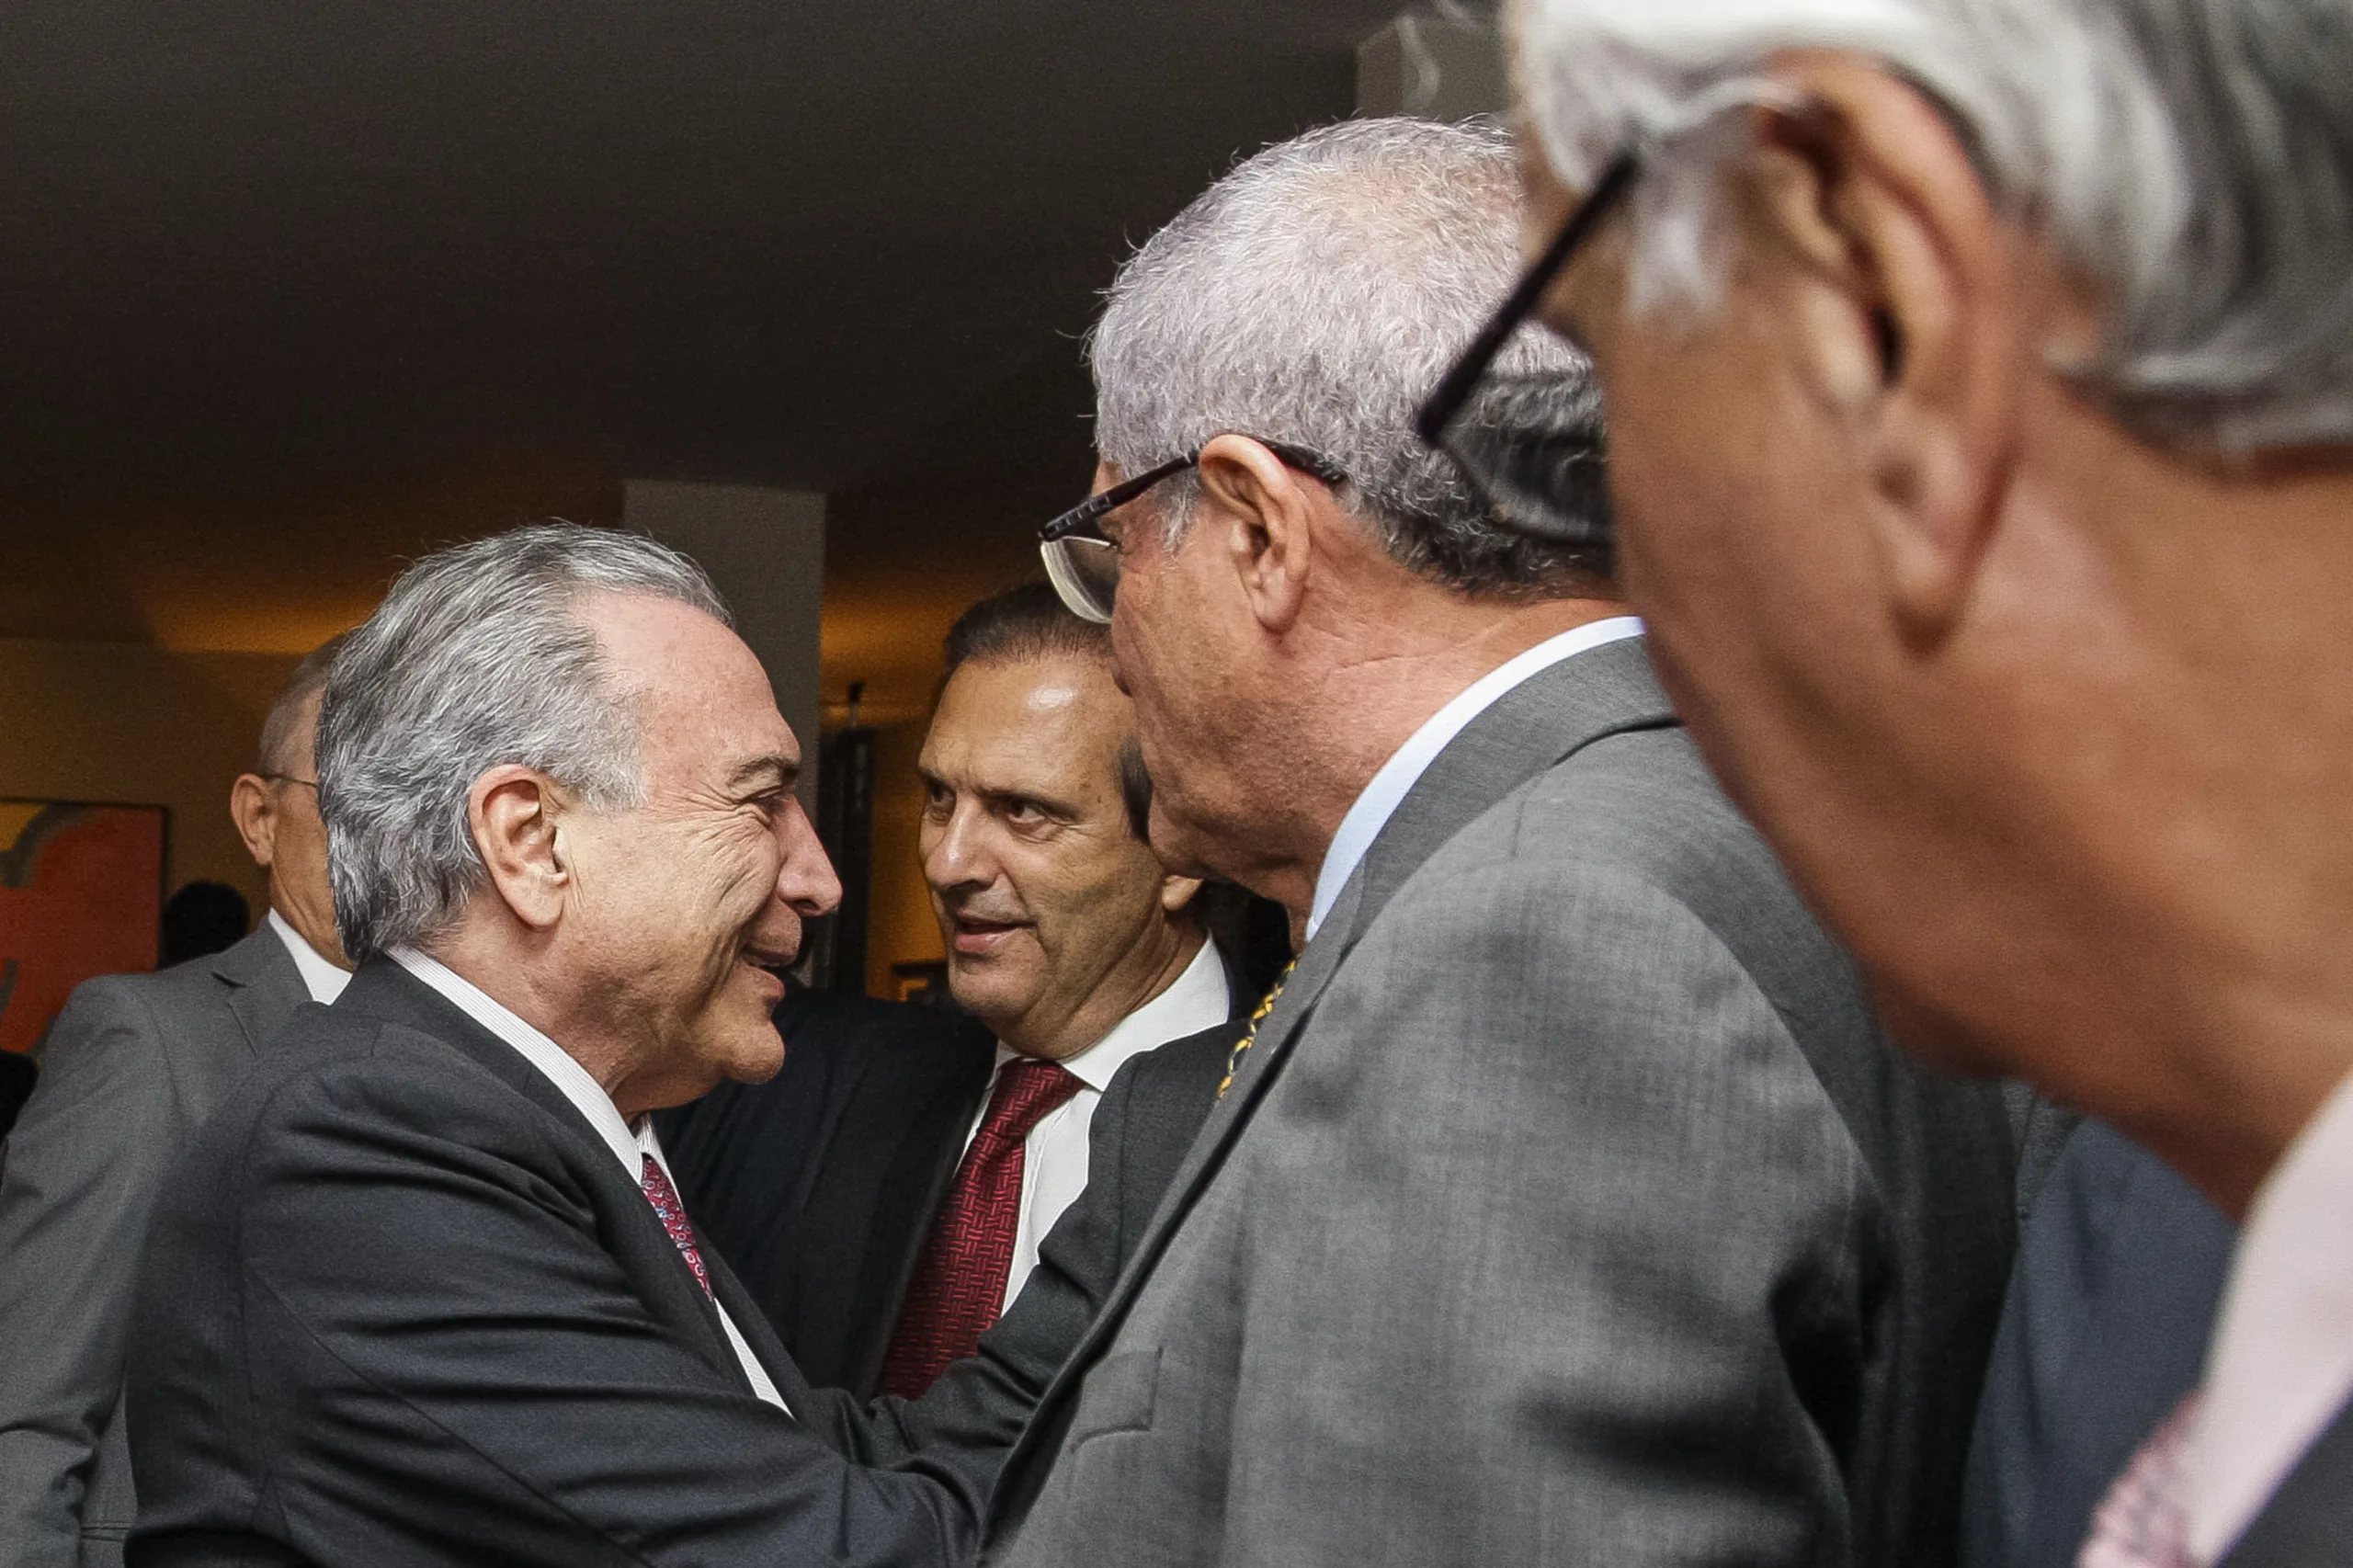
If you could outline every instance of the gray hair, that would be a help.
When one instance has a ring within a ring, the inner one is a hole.
[[[331,639],[301,658],[265,717],[258,745],[256,772],[266,777],[291,777],[299,721],[304,717],[303,708],[324,691],[334,660],[349,634],[345,632]]]
[[[1571,186],[1589,187],[1603,159],[1638,139],[1656,144],[1694,129],[1724,105],[1760,93],[1770,57],[1793,48],[1840,49],[1875,57],[1932,96],[1966,141],[1994,200],[2038,228],[2105,290],[2103,343],[2093,363],[2064,367],[2135,429],[2154,440],[2241,449],[2353,437],[2353,14],[2341,0],[1519,0],[1516,19],[1522,85],[1551,162]],[[1709,236],[1715,187],[1706,169],[1733,144],[1720,136],[1689,138],[1691,153],[1644,184],[1631,300],[1639,311],[1665,300],[1708,309],[1722,265]]]
[[[317,746],[320,805],[327,831],[329,872],[343,948],[356,962],[397,947],[421,947],[452,922],[485,873],[469,827],[469,791],[483,772],[510,763],[539,769],[577,791],[593,809],[628,809],[642,799],[639,723],[631,693],[616,687],[597,634],[576,613],[582,597],[599,592],[653,596],[687,604],[732,625],[727,610],[702,570],[688,557],[642,536],[558,522],[534,525],[436,552],[412,564],[336,656],[324,699]]]
[[[1524,595],[1569,590],[1607,561],[1506,529],[1447,458],[1426,448],[1412,427],[1415,412],[1511,286],[1517,274],[1520,192],[1510,139],[1495,127],[1387,119],[1337,123],[1262,151],[1225,176],[1140,248],[1120,271],[1091,341],[1099,454],[1131,475],[1230,432],[1305,448],[1338,465],[1342,503],[1374,527],[1392,557],[1426,577],[1472,592]],[[1498,364],[1505,373],[1558,380],[1562,400],[1599,433],[1599,411],[1582,357],[1542,333],[1520,334]],[[1199,490],[1188,472],[1154,494],[1165,540],[1180,538]]]

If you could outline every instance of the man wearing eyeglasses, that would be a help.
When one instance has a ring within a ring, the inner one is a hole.
[[[1493,131],[1365,120],[1316,132],[1245,163],[1142,247],[1120,276],[1094,339],[1101,494],[1046,529],[1047,562],[1074,610],[1108,619],[1155,788],[1151,837],[1165,855],[1283,901],[1307,945],[1234,1057],[1229,1085],[1119,1285],[1041,1404],[998,1484],[985,1559],[1017,1564],[1949,1563],[1967,1424],[2011,1245],[2009,1132],[1993,1090],[1929,1080],[1885,1047],[1846,959],[1813,924],[1768,850],[1715,789],[1653,678],[1639,626],[1620,608],[1606,547],[1518,535],[1412,427],[1415,410],[1514,276],[1519,208],[1509,146]],[[1549,472],[1600,522],[1599,412],[1576,355],[1526,335],[1497,356],[1542,426]]]
[[[2154,1428],[2095,1517],[2083,1564],[2338,1564],[2353,1556],[2353,12],[2340,0],[2067,0],[2063,3],[1526,0],[1516,8],[1536,233],[1554,237],[1512,305],[1589,344],[1609,396],[1625,579],[1658,630],[1659,665],[1706,753],[1868,969],[1905,1044],[1940,1063],[2022,1076],[2137,1139],[2242,1226],[2200,1386]],[[1552,536],[1541,495],[1524,519]]]
[[[269,911],[261,928],[222,952],[152,975],[99,977],[78,987],[49,1034],[40,1082],[11,1134],[0,1190],[0,1341],[12,1348],[0,1361],[0,1536],[14,1568],[119,1563],[135,1510],[121,1396],[131,1301],[142,1242],[164,1177],[188,1138],[301,1001],[332,1002],[348,978],[335,929],[312,764],[320,700],[339,638],[303,660],[265,720],[256,769],[234,780],[229,808],[250,853],[268,875]]]

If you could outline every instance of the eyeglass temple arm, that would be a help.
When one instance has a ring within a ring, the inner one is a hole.
[[[1509,336],[1531,315],[1568,256],[1579,247],[1611,209],[1641,167],[1640,153],[1630,150],[1615,158],[1535,263],[1525,271],[1510,293],[1419,410],[1415,420],[1417,431],[1427,444],[1439,448],[1444,430],[1461,411]]]
[[[1112,511],[1128,503],[1164,480],[1191,466],[1195,460],[1194,453],[1173,460],[1096,494],[1046,525],[1040,532],[1040,542],[1051,543],[1083,532]]]

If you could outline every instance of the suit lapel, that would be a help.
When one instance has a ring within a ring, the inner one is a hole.
[[[1110,1339],[1175,1233],[1211,1182],[1280,1071],[1307,1017],[1350,950],[1400,887],[1445,843],[1521,785],[1590,744],[1609,734],[1674,726],[1677,722],[1653,673],[1640,638],[1595,648],[1537,673],[1482,712],[1435,758],[1380,833],[1305,951],[1259,1031],[1226,1097],[1212,1110],[1108,1300],[1051,1384],[1006,1469],[1004,1513],[1026,1507],[1052,1457],[1063,1424],[1048,1413],[1073,1401],[1086,1371]]]
[[[620,1225],[608,1243],[618,1263],[650,1287],[644,1299],[715,1369],[751,1392],[712,1301],[698,1283],[638,1183],[621,1165],[601,1136],[557,1085],[526,1057],[391,959],[378,958],[361,966],[336,1006],[407,1027],[440,1041],[480,1066],[545,1112],[573,1149],[577,1165]],[[706,1258],[707,1269],[716,1259],[715,1252]]]
[[[810,1385],[777,1336],[765,1314],[716,1251],[704,1247],[705,1264],[715,1297],[797,1419],[805,1421],[815,1402]],[[725,1367],[733,1372],[748,1394],[753,1391],[729,1345]]]
[[[277,1032],[294,1010],[311,998],[297,966],[274,928],[267,923],[213,959],[213,974],[231,988],[227,1005],[243,1031],[249,1052],[257,1052]]]

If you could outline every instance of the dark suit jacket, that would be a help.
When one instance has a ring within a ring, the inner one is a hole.
[[[2315,1442],[2234,1548],[2222,1559],[2219,1568],[2335,1568],[2353,1559],[2353,1406],[2347,1407]]]
[[[2103,1123],[2086,1120],[2067,1139],[2024,1233],[1990,1362],[1971,1454],[1961,1559],[1968,1568],[2073,1568],[2097,1506],[2141,1444],[2199,1381],[2237,1234],[2234,1226],[2164,1163]]]
[[[5,1172],[5,1142],[31,1094],[38,1077],[38,1066],[31,1057],[21,1052],[0,1052],[0,1172]]]
[[[556,1087],[520,1055],[395,964],[365,965],[335,1008],[303,1007],[192,1144],[160,1204],[141,1279],[129,1375],[131,1434],[142,1495],[131,1563],[517,1564],[671,1563],[949,1564],[970,1552],[982,1497],[957,1471],[917,1459],[886,1470],[853,1465],[861,1439],[801,1377],[722,1259],[710,1258],[710,1286],[800,1420],[755,1398],[712,1307],[629,1172]]]
[[[136,1512],[121,1398],[135,1268],[151,1213],[174,1160],[267,1041],[308,995],[282,941],[266,926],[224,951],[154,974],[97,978],[77,988],[49,1033],[42,1079],[12,1134],[0,1187],[0,1341],[11,1348],[0,1357],[0,1540],[14,1568],[116,1564]]]
[[[881,1398],[864,1412],[836,1414],[831,1429],[856,1434],[857,1452],[874,1463],[921,1455],[961,1471],[976,1489],[986,1493],[1050,1383],[1104,1302],[1145,1233],[1159,1203],[1212,1106],[1238,1031],[1228,1023],[1133,1057],[1112,1079],[1091,1121],[1089,1182],[1040,1244],[1039,1263],[1010,1309],[981,1339],[977,1355],[951,1366],[918,1401]]]
[[[870,1398],[914,1266],[959,1164],[966,1134],[989,1084],[996,1046],[986,1028],[961,1017],[860,997],[799,993],[779,1007],[788,1046],[785,1068],[765,1085],[730,1085],[662,1119],[661,1134],[687,1208],[700,1233],[729,1260],[810,1381]],[[1207,1096],[1190,1097],[1188,1085],[1165,1105],[1178,1153],[1207,1110]],[[1119,1142],[1114,1162],[1157,1157],[1172,1142],[1146,1124]],[[1140,1074],[1127,1113],[1162,1111],[1164,1074]]]
[[[1393,815],[1317,935],[1117,1286],[1014,1451],[994,1496],[986,1560],[1020,1563],[1294,1568],[1561,1563],[1935,1564],[1951,1560],[1966,1432],[2008,1261],[2013,1222],[2010,1135],[1998,1091],[1921,1074],[1886,1044],[1848,961],[1810,920],[1768,851],[1717,791],[1656,687],[1639,642],[1577,656],[1505,696],[1447,747]]]
[[[762,1085],[724,1084],[702,1099],[656,1118],[679,1191],[701,1238],[726,1258],[810,1381],[870,1396],[913,1263],[959,1160],[964,1133],[990,1080],[995,1045],[987,1028],[960,1014],[838,994],[795,990],[777,1009],[787,1054],[778,1076]]]

